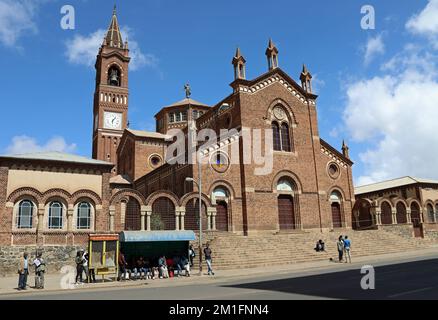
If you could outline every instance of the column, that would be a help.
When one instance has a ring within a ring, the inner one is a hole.
[[[68,232],[72,232],[73,230],[73,224],[74,206],[70,204],[68,205],[67,216],[67,230]]]
[[[212,213],[208,211],[207,212],[207,231],[210,231],[211,229],[211,215]]]
[[[407,219],[407,223],[409,224],[412,224],[411,211],[410,207],[409,209],[408,207],[406,210]]]
[[[43,204],[40,204],[38,207],[38,223],[37,228],[38,232],[43,232],[44,230],[44,220],[45,208]]]
[[[177,230],[181,230],[185,230],[185,215],[186,211],[185,207],[177,207],[176,210],[177,218],[177,222],[176,227],[177,225]],[[178,228],[179,225],[179,229]]]
[[[110,232],[115,232],[115,216],[116,210],[115,206],[110,206],[109,209],[109,226]]]
[[[372,208],[372,213],[374,210],[373,216],[374,214],[375,219],[375,223],[377,226],[381,226],[382,225],[381,218],[381,210],[379,209],[374,208],[373,210]]]
[[[208,224],[208,230],[213,230],[213,231],[217,230],[216,227],[216,216],[217,212],[215,207],[209,207],[207,208]]]
[[[420,222],[423,223],[424,221],[423,215],[424,211],[420,206],[420,213],[419,211],[420,215]]]
[[[146,229],[146,220],[147,210],[146,206],[141,206],[141,231],[145,231]]]
[[[217,213],[215,212],[213,213],[212,214],[212,230],[216,231],[216,215]]]
[[[180,230],[180,226],[179,222],[180,218],[180,213],[179,211],[175,211],[175,230]]]
[[[147,231],[151,231],[151,223],[152,207],[150,206],[148,206],[144,209],[146,209],[147,218],[146,229]]]
[[[434,223],[437,223],[437,220],[438,210],[435,210],[434,213],[433,217],[434,221],[433,219]]]
[[[397,212],[395,208],[393,208],[392,211],[392,224],[395,225],[398,223],[397,220],[396,214]]]

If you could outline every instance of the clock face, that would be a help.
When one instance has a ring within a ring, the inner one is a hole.
[[[105,128],[112,129],[120,130],[122,127],[122,115],[121,113],[105,112],[104,117],[104,122]]]

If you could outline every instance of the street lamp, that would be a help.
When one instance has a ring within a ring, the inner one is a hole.
[[[202,190],[201,171],[201,167],[200,160],[198,160],[198,182],[196,182],[193,178],[189,177],[188,177],[184,180],[187,182],[191,182],[197,185],[199,192],[199,222],[199,238],[198,236],[199,242],[199,272],[201,276],[202,274],[202,223]]]

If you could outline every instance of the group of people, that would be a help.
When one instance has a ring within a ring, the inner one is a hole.
[[[118,281],[129,280],[167,278],[176,276],[178,277],[184,274],[185,276],[190,277],[190,264],[189,260],[186,256],[175,253],[172,258],[166,258],[164,255],[150,260],[146,259],[142,256],[129,258],[130,263],[129,264],[123,252],[120,252],[118,261],[119,269]]]
[[[351,241],[346,234],[344,237],[342,234],[338,239],[337,244],[337,248],[339,256],[339,262],[343,262],[345,256],[345,263],[351,262]],[[317,252],[325,252],[325,244],[323,240],[318,240],[315,246],[314,250]]]
[[[344,259],[344,255],[345,257],[345,263],[348,263],[348,260],[351,264],[351,251],[350,253],[351,247],[351,240],[346,235],[344,236],[341,235],[338,239],[337,243],[337,247],[339,256],[339,262],[342,263]]]
[[[36,252],[36,258],[32,261],[29,260],[29,256],[27,252],[25,252],[19,262],[18,271],[19,278],[18,283],[18,290],[27,290],[27,280],[29,273],[29,269],[34,266],[35,272],[35,289],[44,289],[44,277],[46,270],[46,265],[45,261],[42,257],[42,252]]]
[[[119,266],[119,272],[117,280],[120,281],[128,280],[157,279],[170,278],[183,276],[190,277],[194,258],[196,257],[196,253],[191,244],[187,255],[179,254],[175,251],[171,257],[167,257],[164,255],[150,259],[146,259],[142,256],[126,258],[122,250],[119,254],[118,264]],[[204,249],[204,255],[208,270],[208,275],[214,275],[212,267],[212,251],[208,243]]]
[[[75,256],[76,270],[76,277],[75,282],[76,284],[80,284],[84,282],[91,282],[95,283],[96,282],[94,269],[90,268],[89,267],[89,253],[82,249],[77,252],[76,258]],[[83,275],[85,272],[85,279],[83,282]]]

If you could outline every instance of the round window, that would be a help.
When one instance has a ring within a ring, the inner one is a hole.
[[[155,155],[150,157],[150,163],[152,167],[158,167],[161,163],[161,158],[159,156]]]
[[[328,173],[330,177],[334,179],[338,177],[340,173],[340,170],[337,164],[333,163],[331,163],[328,167]]]
[[[225,153],[221,152],[215,152],[210,159],[210,164],[213,169],[218,172],[222,173],[228,170],[230,163],[228,156]]]

